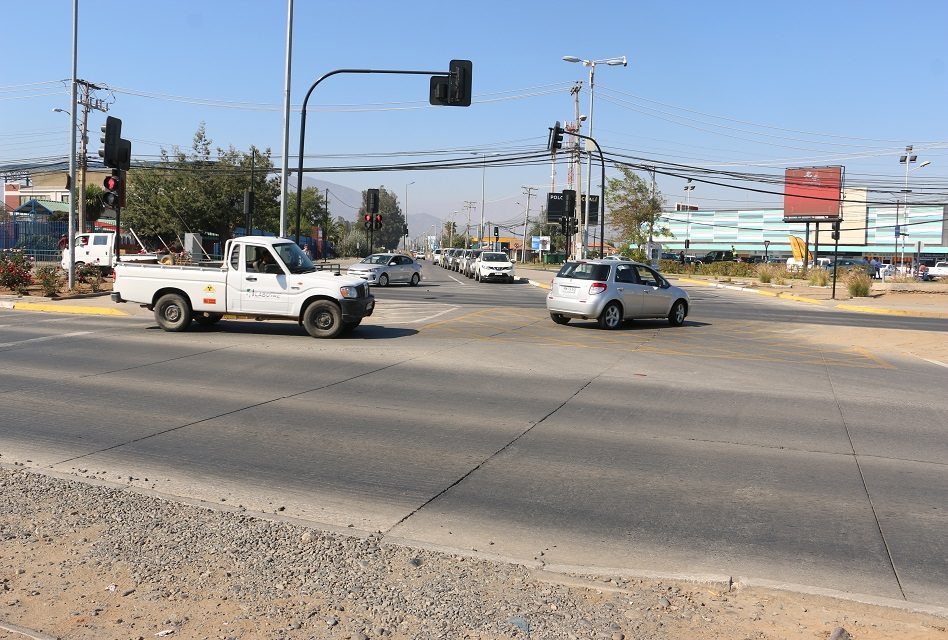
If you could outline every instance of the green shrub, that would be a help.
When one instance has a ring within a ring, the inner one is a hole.
[[[808,281],[810,285],[819,286],[827,286],[830,281],[830,273],[825,269],[818,267],[808,270]]]
[[[50,297],[58,294],[61,288],[64,277],[64,273],[60,267],[52,265],[47,265],[36,269],[36,280],[42,289],[44,296]]]
[[[26,295],[28,287],[34,282],[31,271],[33,265],[31,259],[20,250],[7,250],[0,253],[0,286],[21,295]]]
[[[778,274],[780,270],[776,265],[770,264],[761,264],[757,266],[757,277],[761,283],[767,284],[772,282],[773,280]]]
[[[714,262],[706,264],[702,264],[698,272],[705,275],[739,277],[756,277],[756,272],[755,265],[748,263],[743,263],[723,261],[719,262]]]
[[[101,290],[102,284],[104,279],[102,270],[98,265],[92,264],[80,264],[75,267],[76,272],[75,277],[77,283],[88,284],[92,292],[97,292]]]
[[[868,296],[871,289],[872,281],[870,277],[864,269],[856,268],[848,271],[845,277],[849,294],[853,297],[864,297]]]

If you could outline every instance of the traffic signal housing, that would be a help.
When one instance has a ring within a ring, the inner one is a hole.
[[[118,168],[119,164],[119,148],[120,142],[122,121],[109,115],[106,119],[106,124],[101,127],[102,134],[100,138],[101,146],[98,153],[102,158],[106,167],[114,168]]]
[[[472,83],[472,62],[468,60],[451,60],[449,64],[449,72],[448,76],[440,75],[435,75],[430,78],[429,104],[443,106],[459,106],[466,107],[471,105]]]
[[[569,235],[577,234],[579,230],[579,222],[577,218],[573,217],[574,218],[569,218]]]
[[[374,229],[378,230],[382,228],[382,215],[378,213],[376,213],[374,217]]]
[[[372,228],[372,215],[368,213],[364,215],[364,227],[367,231],[368,230]]]
[[[562,148],[564,130],[561,126],[559,121],[556,121],[553,127],[550,128],[550,133],[548,141],[548,151],[554,152]]]
[[[114,169],[112,175],[105,178],[103,182],[104,193],[102,198],[103,204],[106,208],[113,209],[119,209],[123,203],[124,197],[124,181],[120,171]]]
[[[831,236],[834,241],[838,241],[840,238],[840,227],[841,221],[837,219],[833,222],[832,227],[832,232]]]
[[[366,211],[370,214],[377,214],[379,211],[379,189],[368,189],[366,193]]]

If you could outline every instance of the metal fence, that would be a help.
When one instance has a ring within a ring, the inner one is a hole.
[[[61,254],[58,248],[58,243],[61,236],[67,233],[68,227],[68,221],[53,221],[43,222],[32,220],[16,220],[5,222],[0,222],[0,250],[17,249],[34,258],[37,264],[59,264]]]

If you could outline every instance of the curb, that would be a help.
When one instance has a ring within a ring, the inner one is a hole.
[[[119,316],[126,317],[130,315],[117,309],[86,306],[63,306],[59,304],[20,302],[15,302],[9,308],[16,310],[22,310],[85,315]]]
[[[548,290],[552,289],[550,284],[543,283],[533,280],[528,280],[529,284],[530,284],[536,287]]]
[[[824,306],[833,301],[810,298],[786,292],[775,292],[748,287],[741,287],[687,278],[676,278],[679,282],[752,293],[771,297]],[[918,310],[896,309],[855,305],[840,303],[832,306],[832,308],[851,312],[921,318],[941,318],[948,319],[948,313]]]

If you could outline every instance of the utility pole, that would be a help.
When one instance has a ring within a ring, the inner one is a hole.
[[[82,87],[82,93],[79,104],[82,108],[82,116],[80,140],[81,146],[79,154],[80,170],[80,177],[77,187],[78,221],[78,228],[80,232],[86,232],[86,204],[85,197],[87,162],[88,124],[88,112],[93,109],[104,113],[108,112],[108,105],[103,100],[92,97],[90,92],[102,88],[92,83],[79,79],[76,83]]]
[[[465,234],[465,248],[470,250],[470,236],[469,231],[471,224],[471,213],[474,208],[476,208],[477,203],[474,201],[465,201],[465,207],[467,210],[468,215],[467,218],[467,224]],[[478,239],[479,243],[481,240],[480,235]]]
[[[530,201],[534,191],[536,191],[536,188],[524,186],[523,188],[523,192],[527,197],[527,201],[523,234],[522,239],[522,248],[521,263],[524,263],[526,259],[526,238],[528,230],[530,207]]]
[[[582,243],[584,229],[583,220],[581,215],[582,207],[582,178],[581,173],[582,165],[582,161],[580,149],[580,138],[574,136],[574,156],[573,161],[576,167],[576,197],[574,215],[576,216],[578,232],[573,241],[576,249],[575,253],[577,258],[581,259],[585,258],[585,248]],[[582,86],[582,81],[577,81],[569,93],[574,94],[575,104],[575,118],[576,132],[581,132],[581,126],[579,96]]]

